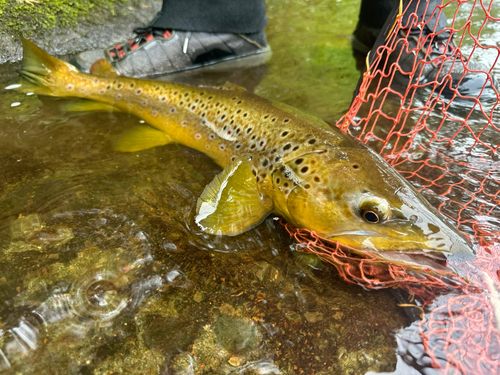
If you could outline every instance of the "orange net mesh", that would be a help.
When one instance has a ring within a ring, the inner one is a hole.
[[[446,216],[477,246],[477,258],[473,263],[457,265],[459,275],[421,268],[421,273],[352,249],[343,249],[336,244],[307,231],[286,227],[300,244],[297,250],[314,252],[324,260],[334,264],[345,279],[370,288],[400,287],[420,297],[426,310],[423,320],[413,325],[418,343],[423,344],[424,351],[417,355],[400,345],[399,353],[405,362],[416,368],[430,367],[447,374],[500,374],[500,303],[499,297],[500,261],[500,97],[495,78],[500,49],[496,44],[500,37],[500,10],[492,2],[453,0],[429,7],[432,1],[402,1],[400,11],[392,15],[393,19],[385,28],[384,38],[377,48],[372,50],[367,61],[369,66],[360,82],[357,93],[348,112],[336,125],[376,150]],[[444,15],[448,18],[447,27],[441,28],[431,17],[439,18]],[[399,343],[404,342],[405,333],[399,335]],[[421,12],[406,13],[412,7]],[[430,16],[422,17],[422,9]]]

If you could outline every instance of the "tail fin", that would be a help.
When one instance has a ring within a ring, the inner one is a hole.
[[[29,91],[44,95],[50,95],[57,96],[56,92],[63,84],[59,78],[62,74],[72,72],[77,72],[76,68],[69,64],[63,61],[51,56],[31,42],[22,37],[23,53],[23,57],[22,66],[20,71],[21,81],[21,87],[18,88],[19,91],[27,92]]]

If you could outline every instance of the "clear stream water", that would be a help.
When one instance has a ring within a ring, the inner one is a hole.
[[[175,144],[134,153],[117,153],[111,147],[123,132],[141,121],[131,115],[110,113],[64,113],[59,107],[68,100],[30,95],[2,89],[16,81],[18,64],[0,66],[0,315],[0,373],[24,373],[99,374],[103,373],[226,374],[361,374],[367,371],[394,371],[396,361],[394,332],[411,322],[390,292],[365,290],[341,280],[333,266],[320,263],[314,256],[296,252],[287,232],[271,217],[252,231],[229,239],[200,233],[193,220],[197,197],[220,169],[207,156]],[[275,54],[267,67],[210,75],[187,76],[180,80],[195,83],[232,81],[254,90],[257,94],[295,106],[333,122],[347,111],[359,76],[351,56],[350,37],[357,20],[359,1],[294,1],[268,1],[268,38]]]

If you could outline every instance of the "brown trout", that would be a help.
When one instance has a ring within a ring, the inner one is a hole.
[[[432,258],[460,261],[473,259],[473,246],[445,219],[400,175],[376,153],[336,128],[332,128],[321,120],[291,107],[259,97],[238,86],[229,84],[218,88],[184,86],[179,84],[120,77],[107,61],[101,60],[92,66],[91,74],[82,73],[71,65],[49,55],[28,41],[23,40],[24,58],[20,74],[22,78],[20,90],[60,97],[77,97],[91,100],[95,109],[113,110],[131,113],[145,120],[150,126],[141,126],[131,130],[117,143],[116,150],[132,152],[175,142],[205,153],[224,169],[205,189],[198,201],[195,221],[205,232],[223,235],[237,235],[259,224],[271,211],[281,216],[294,226],[308,229],[352,248],[376,253],[379,258],[410,265],[424,253],[432,265]]]

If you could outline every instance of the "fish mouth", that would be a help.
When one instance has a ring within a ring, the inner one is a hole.
[[[381,259],[387,260],[396,264],[404,265],[405,267],[414,268],[431,268],[437,271],[448,272],[454,272],[449,266],[445,255],[441,253],[430,251],[425,252],[419,249],[412,250],[414,251],[396,252],[377,252]]]
[[[371,231],[348,231],[329,236],[329,240],[336,241],[341,245],[348,246],[352,252],[365,258],[367,254],[376,256],[381,261],[388,261],[408,268],[417,269],[431,268],[437,271],[456,273],[451,263],[456,263],[475,260],[475,253],[473,247],[464,239],[460,238],[451,242],[447,237],[441,238],[429,238],[424,241],[396,239],[388,238],[378,233]]]

